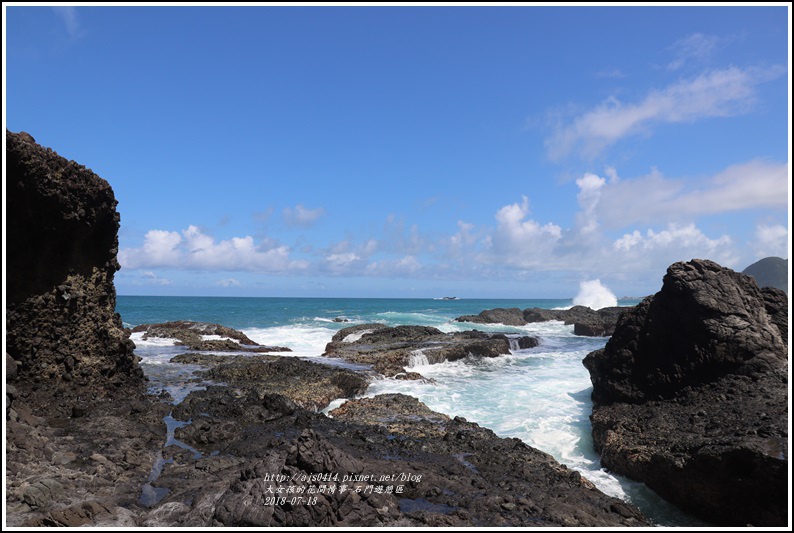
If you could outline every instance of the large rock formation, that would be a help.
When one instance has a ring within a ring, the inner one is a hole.
[[[466,315],[456,318],[456,322],[468,322],[484,324],[492,324],[496,323],[514,326],[522,326],[530,323],[543,322],[555,320],[562,321],[567,325],[574,324],[574,334],[585,336],[608,336],[613,333],[618,317],[630,307],[608,307],[596,310],[583,306],[574,306],[569,309],[556,309],[530,308],[523,310],[516,308],[497,308],[483,311],[477,315]]]
[[[7,131],[6,169],[7,173],[7,335],[7,350],[14,362],[16,374],[15,387],[36,410],[70,410],[78,400],[142,393],[143,375],[136,363],[132,344],[124,335],[120,318],[115,312],[114,273],[120,268],[117,260],[119,217],[113,192],[109,184],[90,170],[39,145],[26,133],[15,134]]]
[[[788,436],[787,387],[787,296],[775,288],[759,289],[753,279],[708,261],[695,260],[670,266],[660,291],[620,318],[614,334],[604,349],[593,352],[583,360],[592,378],[594,407],[592,416],[594,444],[606,468],[645,482],[648,486],[691,513],[720,525],[781,526],[787,522],[787,442]]]

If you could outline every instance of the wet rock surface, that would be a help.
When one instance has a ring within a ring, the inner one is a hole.
[[[574,334],[585,336],[607,336],[612,335],[619,316],[629,308],[625,307],[608,307],[596,310],[581,306],[574,306],[569,309],[561,310],[534,308],[522,310],[518,308],[499,308],[483,311],[477,315],[465,315],[454,319],[459,322],[468,322],[484,324],[498,323],[515,326],[521,326],[531,323],[550,321],[555,320],[574,325]]]
[[[584,361],[594,385],[592,419],[594,444],[606,468],[644,482],[661,495],[695,515],[720,525],[778,526],[787,524],[788,420],[787,299],[782,291],[770,288],[760,289],[750,278],[709,261],[695,260],[670,266],[661,291],[621,317],[616,330],[604,349],[589,354]]]
[[[430,364],[463,359],[467,357],[496,357],[510,353],[510,349],[522,349],[537,346],[537,338],[525,336],[509,336],[499,333],[489,333],[474,331],[444,333],[436,328],[423,326],[405,326],[389,327],[377,323],[358,325],[338,331],[327,345],[323,356],[342,359],[353,363],[371,365],[375,371],[388,377],[405,377],[408,369],[415,364]]]
[[[159,482],[175,491],[163,503],[188,499],[203,509],[197,514],[184,514],[179,525],[199,525],[198,514],[218,524],[260,526],[288,525],[365,526],[391,525],[468,526],[481,524],[509,526],[590,525],[648,525],[638,510],[600,492],[575,472],[566,469],[547,455],[532,449],[515,439],[502,439],[475,424],[433,412],[415,399],[404,395],[384,395],[369,399],[351,400],[332,412],[333,419],[307,411],[276,396],[238,395],[234,401],[217,390],[205,396],[196,392],[175,410],[175,416],[193,418],[194,424],[176,432],[180,439],[206,453],[218,452],[199,467],[206,469],[216,462],[215,475],[226,479],[223,483],[192,485],[180,480],[191,479],[188,465],[165,472]],[[224,460],[228,455],[249,457],[244,464]],[[314,498],[311,505],[297,504],[299,498]],[[280,503],[279,495],[283,495],[288,503]]]
[[[143,341],[152,338],[170,338],[179,340],[177,344],[194,350],[215,351],[250,352],[256,353],[275,352],[290,352],[290,348],[274,346],[262,346],[249,338],[242,332],[222,325],[189,321],[173,321],[165,323],[138,325],[131,330],[132,333],[143,332]],[[204,336],[214,336],[223,337],[220,339],[205,339]]]
[[[210,367],[205,371],[196,372],[197,377],[223,383],[235,387],[248,387],[256,390],[261,394],[280,394],[287,397],[302,407],[311,410],[322,410],[333,400],[339,398],[350,398],[365,392],[369,382],[365,375],[347,369],[331,367],[294,358],[273,356],[227,356],[188,353],[175,356],[171,361]]]

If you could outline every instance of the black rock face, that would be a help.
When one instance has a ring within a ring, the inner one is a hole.
[[[713,381],[729,373],[751,374],[785,368],[787,360],[787,344],[776,322],[780,313],[786,314],[786,307],[778,308],[786,299],[778,293],[769,292],[769,312],[764,294],[750,278],[709,261],[694,260],[688,263],[676,263],[669,268],[660,292],[644,301],[620,319],[617,329],[603,351],[592,353],[584,360],[594,384],[594,400],[600,404],[616,402],[637,402],[669,396],[685,387]]]
[[[115,312],[114,274],[120,268],[117,261],[119,217],[113,192],[109,184],[88,169],[38,145],[29,134],[7,132],[6,168],[7,172],[7,351],[17,365],[16,387],[33,390],[38,401],[31,397],[29,403],[38,409],[69,408],[66,404],[79,396],[110,397],[123,391],[142,391],[143,375],[134,359],[132,344],[124,335],[120,318]]]
[[[703,259],[671,265],[660,291],[620,317],[614,334],[604,349],[590,353],[584,361],[592,379],[594,408],[592,416],[594,444],[606,467],[643,482],[689,512],[720,525],[785,525],[787,518],[787,387],[787,296],[777,289],[759,289],[753,279]]]

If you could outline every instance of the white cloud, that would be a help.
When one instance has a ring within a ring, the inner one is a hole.
[[[250,236],[233,238],[216,242],[212,237],[205,234],[196,226],[191,225],[181,233],[158,230],[151,230],[145,235],[143,247],[123,249],[119,251],[119,260],[123,267],[132,269],[139,268],[163,267],[180,269],[277,272],[292,271],[305,269],[308,265],[305,261],[291,260],[289,248],[280,244],[267,247],[262,244],[258,246]]]
[[[599,226],[598,221],[595,215],[595,211],[601,196],[601,189],[605,186],[606,180],[591,173],[586,173],[583,177],[576,180],[576,183],[580,190],[577,196],[577,199],[582,211],[577,214],[577,222],[580,228],[581,234],[590,234],[596,231]]]
[[[717,50],[721,40],[720,38],[712,35],[705,35],[701,33],[694,33],[677,41],[671,48],[676,58],[667,65],[667,70],[672,71],[680,70],[687,62],[692,61],[702,62],[708,59]]]
[[[325,257],[325,262],[330,270],[337,273],[351,269],[351,267],[362,262],[362,258],[354,252],[348,252],[344,253],[336,253],[330,254]]]
[[[459,256],[467,250],[475,245],[479,238],[479,232],[476,231],[474,224],[468,223],[460,220],[457,222],[458,232],[447,239],[446,245],[449,256],[455,257]]]
[[[497,224],[492,236],[486,239],[486,245],[490,248],[486,253],[492,256],[493,261],[526,267],[543,263],[562,235],[562,228],[554,223],[541,224],[534,220],[526,218],[529,214],[529,202],[527,196],[522,196],[522,203],[510,204],[499,209],[495,216]]]
[[[285,208],[283,211],[283,215],[286,223],[291,226],[304,227],[309,227],[325,213],[324,208],[309,209],[298,203],[294,208]]]
[[[761,258],[772,256],[784,258],[788,258],[788,229],[781,225],[772,225],[760,224],[756,227],[755,236],[756,240],[752,243],[752,247],[755,251],[756,257]]]
[[[704,118],[733,116],[748,111],[754,103],[757,84],[779,77],[786,72],[785,67],[777,66],[764,69],[757,68],[743,69],[732,67],[726,69],[709,71],[693,79],[682,80],[661,90],[652,90],[640,103],[624,103],[612,96],[594,109],[575,118],[568,124],[558,125],[556,131],[544,142],[550,159],[558,160],[574,151],[580,151],[585,158],[593,158],[606,148],[624,137],[649,132],[652,126],[662,123],[689,122]]]
[[[414,275],[421,270],[422,265],[416,257],[408,255],[396,260],[383,260],[371,262],[366,269],[367,274],[373,276],[388,277]]]
[[[168,279],[160,277],[152,271],[143,271],[140,276],[143,281],[143,284],[150,285],[155,285],[166,286],[171,285],[171,281]]]
[[[688,260],[695,258],[706,258],[711,259],[725,266],[734,266],[738,260],[731,238],[727,234],[712,240],[693,224],[682,226],[671,224],[665,230],[659,231],[649,229],[643,234],[638,230],[628,233],[613,242],[612,246],[615,253],[620,254],[620,262],[631,262],[635,265],[670,264],[677,261]]]
[[[72,6],[60,6],[58,7],[52,7],[52,9],[58,17],[62,19],[68,34],[71,39],[76,39],[82,36],[83,32],[77,15],[77,8]]]
[[[788,164],[757,160],[731,166],[716,174],[687,184],[682,180],[665,178],[656,168],[648,175],[632,179],[619,179],[614,169],[607,169],[612,178],[595,189],[591,187],[580,191],[580,204],[589,218],[595,217],[608,227],[618,228],[637,223],[667,223],[704,215],[708,215],[760,208],[785,208],[788,204]]]
[[[232,278],[227,278],[225,279],[217,280],[216,285],[227,288],[230,287],[240,287],[241,283],[236,279]]]

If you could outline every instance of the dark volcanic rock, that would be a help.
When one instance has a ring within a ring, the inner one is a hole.
[[[369,382],[364,375],[345,369],[304,361],[296,358],[272,356],[224,356],[188,353],[176,356],[170,361],[191,364],[196,364],[210,367],[209,371],[197,372],[196,375],[236,387],[248,387],[258,391],[260,395],[269,394],[282,394],[302,407],[311,410],[322,410],[332,401],[339,398],[350,398],[364,393]]]
[[[676,263],[669,268],[661,291],[621,317],[614,334],[604,349],[589,354],[584,362],[592,377],[594,406],[592,419],[594,444],[606,467],[643,482],[690,513],[721,525],[779,526],[787,524],[787,454],[788,426],[786,318],[788,303],[784,293],[775,289],[760,290],[752,279],[709,261],[695,260],[688,263]]]
[[[404,374],[406,368],[417,362],[439,363],[445,361],[453,361],[470,357],[494,357],[510,353],[511,341],[505,334],[492,334],[475,331],[444,333],[434,327],[416,326],[406,326],[388,327],[381,324],[365,324],[343,329],[336,333],[326,348],[324,356],[340,358],[353,363],[372,365],[374,370],[387,376],[394,376]],[[521,342],[528,346],[532,341],[525,337]]]
[[[188,321],[175,321],[166,323],[138,325],[131,330],[132,333],[144,332],[143,339],[145,340],[151,337],[162,338],[171,338],[179,340],[177,345],[182,345],[194,350],[248,352],[258,353],[273,352],[287,352],[292,350],[285,347],[274,347],[262,346],[257,343],[238,330],[217,324]],[[226,337],[223,339],[216,339],[204,340],[202,336],[215,336]]]
[[[563,467],[546,454],[530,448],[517,439],[502,439],[478,425],[431,411],[416,399],[398,394],[350,401],[332,412],[334,419],[305,411],[293,403],[251,392],[220,390],[193,392],[173,413],[180,419],[193,418],[193,424],[177,431],[178,438],[204,452],[213,451],[217,454],[169,468],[157,483],[173,492],[161,504],[162,508],[191,500],[191,508],[168,520],[171,525],[276,526],[475,526],[628,526],[649,524],[636,508],[601,493],[577,473]],[[232,456],[248,458],[242,463],[229,460]],[[197,472],[213,471],[213,477],[199,476]]]
[[[603,351],[591,354],[584,360],[594,383],[594,400],[601,404],[619,401],[636,403],[660,397],[668,397],[683,387],[713,381],[727,374],[755,375],[787,368],[787,346],[778,326],[780,313],[786,313],[787,305],[779,312],[769,313],[766,308],[767,301],[755,283],[747,277],[709,261],[694,260],[688,263],[676,263],[669,268],[661,291],[651,298],[644,300],[630,313],[623,315],[618,328]],[[775,300],[770,292],[770,307],[785,302],[779,291]]]
[[[569,309],[561,310],[534,308],[529,308],[522,311],[517,308],[499,308],[483,311],[478,315],[467,315],[456,318],[455,321],[487,324],[498,323],[507,325],[520,326],[532,323],[559,320],[567,324],[573,324],[575,335],[592,336],[609,336],[613,332],[619,316],[629,308],[625,307],[609,307],[595,310],[582,306],[574,306]]]
[[[483,311],[478,315],[467,315],[457,318],[456,321],[461,322],[468,322],[485,324],[498,323],[508,325],[519,326],[527,324],[524,318],[521,310],[517,308],[497,308]]]
[[[113,192],[108,183],[85,167],[40,146],[26,133],[15,134],[7,131],[6,171],[7,193],[7,353],[14,359],[17,372],[15,386],[30,395],[25,400],[34,409],[43,411],[60,410],[69,411],[78,398],[108,398],[143,394],[143,375],[135,360],[132,343],[125,337],[119,315],[115,313],[114,273],[120,268],[117,260],[119,217]]]

